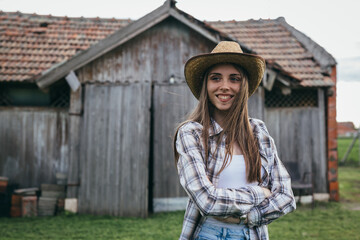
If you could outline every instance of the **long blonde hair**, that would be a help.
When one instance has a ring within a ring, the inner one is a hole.
[[[241,82],[240,91],[235,96],[234,103],[230,108],[226,117],[223,123],[223,130],[219,135],[214,153],[211,155],[215,157],[224,134],[226,134],[225,146],[226,150],[225,157],[221,168],[217,175],[220,174],[231,160],[232,156],[232,147],[236,141],[239,145],[240,149],[244,156],[246,167],[247,182],[261,182],[261,161],[259,153],[259,147],[257,139],[254,135],[248,118],[248,78],[244,70],[239,66],[232,64],[239,72],[242,80]],[[176,149],[176,140],[178,131],[181,126],[190,121],[199,122],[203,127],[202,136],[205,154],[205,166],[207,167],[209,156],[209,130],[211,123],[211,117],[214,107],[210,101],[207,90],[207,85],[208,75],[212,67],[204,74],[203,82],[198,104],[185,121],[177,127],[173,143],[174,149],[175,163],[176,165],[179,158],[179,155]]]

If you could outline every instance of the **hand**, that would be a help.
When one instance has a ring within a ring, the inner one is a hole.
[[[262,187],[262,189],[266,198],[270,196],[271,194],[270,190],[266,188]]]

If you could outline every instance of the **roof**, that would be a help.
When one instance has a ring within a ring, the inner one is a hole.
[[[268,67],[276,69],[281,73],[294,79],[302,86],[313,87],[334,85],[324,67],[337,62],[326,51],[310,39],[289,25],[281,18],[274,20],[260,20],[216,22],[202,22],[176,8],[173,0],[167,0],[164,5],[136,21],[128,19],[78,18],[59,17],[9,12],[0,12],[0,81],[21,81],[36,82],[40,87],[44,88],[67,75],[70,71],[78,69],[94,59],[118,46],[170,16],[175,18],[201,34],[215,43],[223,39],[238,40],[245,51],[262,55],[266,60]],[[307,38],[308,44],[299,41],[300,37]],[[324,55],[328,58],[320,66],[319,60],[324,59]],[[312,44],[313,48],[310,52],[305,46]],[[317,49],[323,50],[315,54]]]
[[[338,136],[348,136],[352,134],[356,134],[358,131],[355,127],[353,122],[337,122],[337,132]]]
[[[206,22],[218,30],[229,34],[240,42],[244,44],[266,59],[267,63],[278,66],[280,71],[300,81],[300,85],[305,87],[328,86],[333,84],[326,67],[337,64],[335,59],[322,48],[310,39],[286,23],[285,19],[281,17],[273,20],[264,20],[232,21],[228,21]],[[314,51],[318,49],[323,51],[323,55],[315,55],[319,57],[316,60]],[[308,49],[305,40],[312,44],[312,52]],[[323,67],[320,64],[320,60],[322,60]]]
[[[191,17],[187,14],[179,10],[175,6],[175,0],[167,0],[162,6],[141,18],[122,28],[100,41],[95,45],[78,54],[67,61],[62,63],[58,66],[52,68],[48,71],[42,74],[36,81],[37,85],[41,88],[47,88],[56,81],[57,81],[64,77],[72,71],[76,71],[83,66],[135,37],[154,26],[165,19],[172,17],[195,31],[215,44],[221,40],[233,40],[223,33],[218,31]]]
[[[131,20],[88,18],[75,18],[47,16],[32,14],[25,14],[18,12],[0,12],[0,81],[25,81],[32,82],[44,71],[50,68],[56,64],[68,60],[77,53],[88,48],[115,31],[127,25]]]

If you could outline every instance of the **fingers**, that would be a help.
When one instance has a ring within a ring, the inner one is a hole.
[[[264,193],[265,197],[269,197],[271,194],[270,190],[266,188],[262,188],[262,189]]]

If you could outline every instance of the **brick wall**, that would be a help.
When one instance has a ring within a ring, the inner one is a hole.
[[[339,201],[339,195],[338,172],[338,166],[337,143],[337,132],[336,111],[336,66],[332,66],[332,71],[331,78],[335,84],[335,86],[330,89],[334,92],[331,96],[328,96],[327,102],[328,106],[327,117],[327,123],[328,127],[327,134],[327,144],[328,148],[327,152],[328,164],[328,176],[329,186],[330,200]]]

